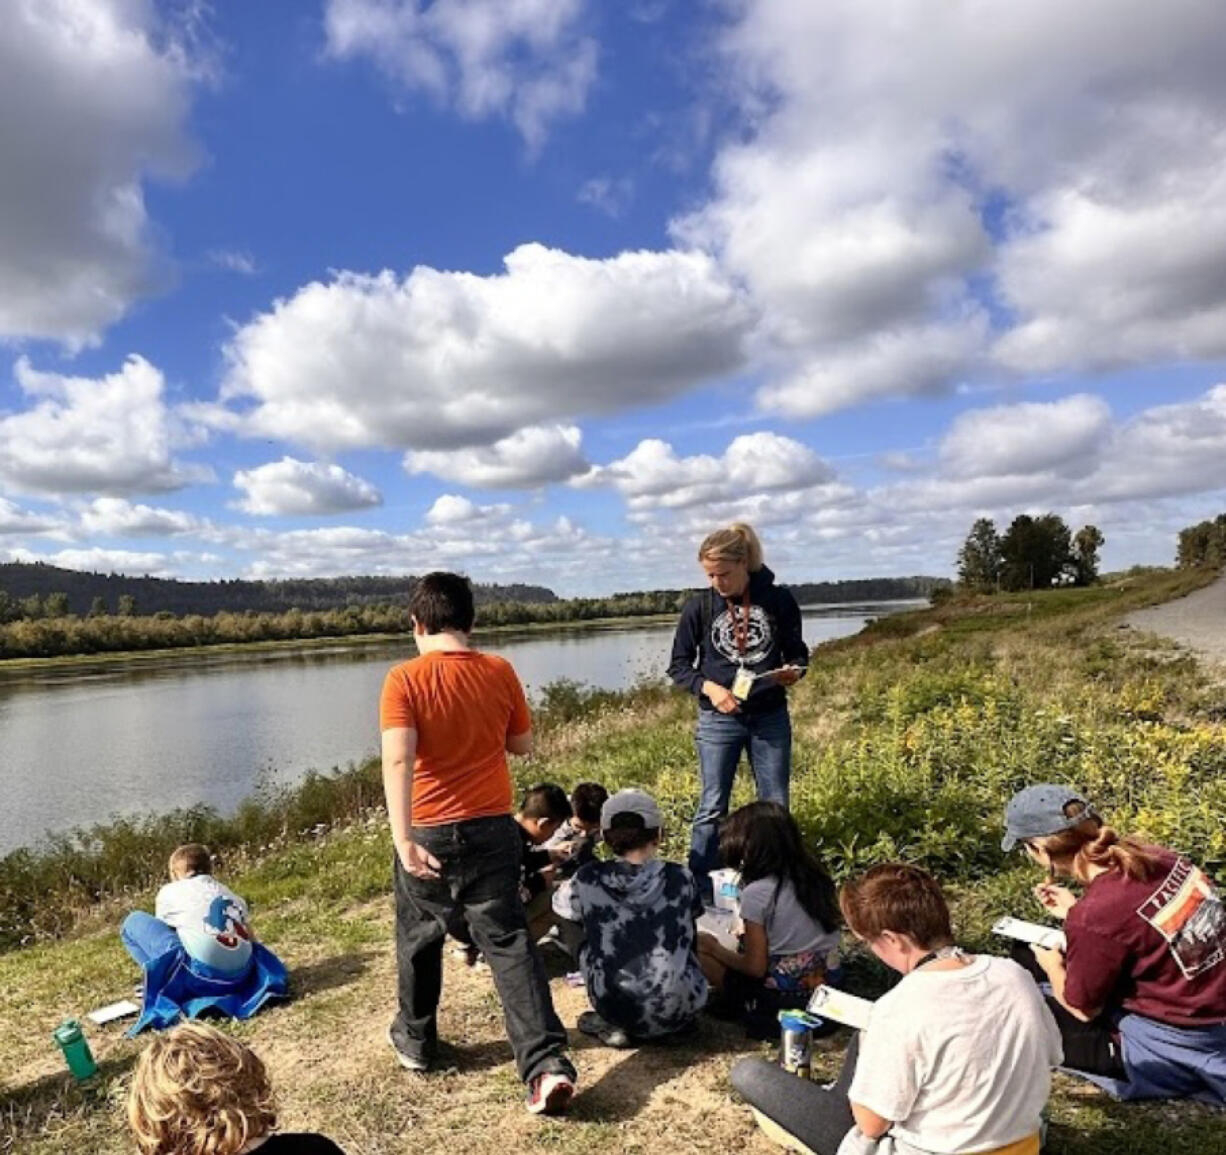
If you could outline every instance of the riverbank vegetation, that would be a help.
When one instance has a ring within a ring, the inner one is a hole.
[[[133,595],[119,594],[118,612],[111,614],[104,603],[81,615],[69,612],[69,596],[61,592],[15,599],[0,589],[0,660],[115,654],[198,647],[403,634],[411,630],[406,598],[409,579],[401,580],[395,601],[368,599],[329,609],[289,609],[282,612],[231,611],[177,614],[164,609],[152,614],[139,612]],[[664,590],[559,600],[548,590],[538,591],[549,596],[535,600],[490,600],[489,594],[509,587],[478,587],[478,630],[637,619],[676,613],[692,590]],[[793,588],[804,604],[847,597],[922,598],[948,582],[927,578],[894,578],[798,586]],[[345,579],[360,582],[391,579]],[[277,583],[214,583],[220,585]],[[312,583],[278,583],[299,586]]]
[[[268,1056],[286,1089],[287,1125],[322,1127],[356,1153],[403,1151],[408,1133],[421,1151],[462,1143],[473,1151],[570,1147],[767,1151],[726,1085],[730,1059],[754,1046],[718,1024],[704,1023],[699,1039],[678,1048],[613,1054],[576,1039],[583,1088],[573,1121],[541,1123],[523,1115],[489,980],[449,963],[443,1029],[461,1042],[457,1074],[405,1084],[382,1043],[393,992],[387,836],[374,764],[317,776],[296,789],[255,799],[233,817],[203,812],[105,827],[0,861],[0,892],[10,936],[23,923],[28,945],[0,956],[0,1020],[9,1041],[7,1124],[24,1151],[125,1151],[117,1106],[136,1046],[111,1029],[91,1034],[105,1073],[92,1090],[71,1087],[45,1039],[57,1020],[124,993],[131,971],[113,930],[123,909],[150,900],[170,846],[184,837],[205,837],[222,849],[228,875],[253,903],[257,927],[298,974],[298,1000],[238,1029]],[[1226,721],[1220,681],[1175,647],[1119,628],[1123,613],[1186,593],[1212,579],[1212,570],[1151,572],[1093,587],[965,598],[927,610],[880,619],[859,635],[820,647],[808,677],[793,690],[795,737],[793,811],[838,878],[885,858],[921,861],[947,882],[964,944],[997,950],[989,926],[1003,912],[1038,919],[1029,866],[999,850],[1003,804],[1014,788],[1043,778],[1077,782],[1122,829],[1142,832],[1191,854],[1220,876],[1226,871]],[[563,684],[552,688],[538,714],[539,750],[519,771],[520,779],[639,784],[656,794],[666,815],[666,854],[683,858],[695,795],[692,701],[655,686],[615,695]],[[1116,1105],[1071,1079],[1058,1078],[1048,1150],[1058,1155],[1146,1155],[1169,1148],[1224,1152],[1220,1115],[1192,1106]],[[554,983],[563,1019],[572,1027],[583,997]],[[852,963],[863,982],[884,981],[874,964],[858,955]],[[735,802],[750,796],[742,779]]]

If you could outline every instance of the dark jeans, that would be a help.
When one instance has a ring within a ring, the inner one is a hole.
[[[700,710],[695,739],[700,769],[700,797],[693,824],[688,865],[705,896],[710,892],[709,872],[719,867],[719,822],[727,815],[735,774],[742,752],[746,752],[755,781],[758,799],[788,805],[789,797],[792,733],[788,708],[784,706],[764,714],[723,714],[713,710]]]
[[[421,880],[405,871],[396,856],[395,883],[399,1011],[393,1027],[399,1044],[429,1062],[437,1054],[437,1009],[441,993],[443,944],[449,923],[457,913],[464,915],[472,940],[486,959],[503,1006],[506,1028],[520,1076],[525,1082],[544,1072],[560,1072],[574,1078],[574,1069],[566,1055],[567,1035],[553,1008],[543,964],[531,941],[518,891],[522,849],[520,836],[512,817],[479,818],[435,827],[413,828],[412,838],[441,862],[441,878]]]
[[[1062,1066],[1070,1070],[1122,1080],[1128,1078],[1117,1033],[1110,1016],[1105,1013],[1086,1023],[1073,1015],[1052,996],[1048,977],[1038,963],[1028,944],[1016,942],[1011,946],[1011,957],[1034,977],[1043,990],[1047,1004],[1060,1031],[1064,1055]]]
[[[778,1064],[757,1058],[741,1059],[731,1070],[731,1083],[746,1102],[818,1155],[835,1155],[844,1135],[855,1126],[848,1095],[854,1073],[859,1050],[859,1031],[849,1044],[837,1082],[827,1088],[784,1071]]]

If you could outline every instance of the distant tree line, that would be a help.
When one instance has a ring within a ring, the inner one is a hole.
[[[880,601],[929,598],[939,589],[948,588],[951,584],[947,578],[924,576],[852,579],[829,582],[790,584],[789,589],[801,605],[831,604],[846,602]]]
[[[1206,567],[1204,566],[1221,567],[1226,564],[1226,512],[1211,520],[1206,520],[1179,531],[1176,562],[1178,568]]]
[[[991,518],[976,519],[957,557],[959,585],[972,592],[1014,591],[1050,588],[1054,585],[1089,586],[1098,580],[1099,555],[1106,538],[1096,526],[1086,524],[1073,535],[1065,521],[1053,512],[1036,517],[1023,514],[1015,517],[1003,535],[999,534]]]
[[[10,616],[40,616],[26,612],[12,614],[12,605],[29,603],[36,595],[44,606],[51,597],[56,599],[50,610],[41,610],[49,616],[112,612],[123,615],[126,607],[139,607],[139,612],[212,615],[221,612],[283,613],[295,609],[306,611],[343,609],[349,606],[404,604],[416,579],[412,577],[357,576],[319,579],[189,581],[74,571],[41,563],[0,563],[0,606],[8,605]],[[478,605],[495,602],[544,603],[559,600],[551,589],[534,585],[473,583]]]
[[[0,587],[0,658],[42,657],[375,634],[396,634],[410,631],[406,583],[413,579],[400,579],[396,600],[357,602],[324,610],[295,606],[282,612],[234,611],[177,614],[165,608],[148,613],[134,592],[118,593],[112,614],[103,595],[94,595],[84,612],[74,612],[68,591],[32,592],[19,599]],[[693,590],[667,590],[613,594],[605,597],[562,599],[542,587],[473,586],[478,596],[478,628],[572,622],[676,614]],[[921,597],[942,584],[942,579],[914,577],[811,584],[791,587],[801,603]],[[535,600],[490,599],[490,595],[524,589],[549,596]],[[25,566],[25,570],[40,569],[48,580],[70,572],[50,567]],[[159,582],[159,589],[175,583],[159,579],[116,579]],[[337,579],[357,583],[391,579]],[[181,583],[195,587],[227,583]]]

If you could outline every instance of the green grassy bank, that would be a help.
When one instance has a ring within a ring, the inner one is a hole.
[[[443,1029],[471,1041],[454,1075],[405,1083],[380,1042],[392,999],[387,837],[374,766],[312,779],[295,791],[254,801],[230,819],[199,812],[100,830],[0,862],[0,904],[9,938],[30,941],[0,957],[0,1024],[7,1028],[0,1143],[37,1153],[126,1150],[117,1112],[136,1047],[113,1029],[92,1032],[105,1076],[82,1090],[61,1074],[47,1034],[58,1020],[126,993],[133,972],[113,932],[122,908],[150,898],[170,845],[199,836],[221,848],[236,889],[251,899],[260,934],[283,953],[296,973],[298,1000],[236,1029],[266,1053],[285,1092],[287,1124],[329,1129],[352,1151],[547,1149],[592,1144],[607,1150],[764,1150],[726,1086],[730,1058],[754,1047],[722,1027],[708,1026],[690,1049],[615,1056],[577,1043],[584,1086],[574,1120],[557,1124],[522,1119],[489,981],[449,969]],[[1226,865],[1226,712],[1223,689],[1188,654],[1117,628],[1122,613],[1185,593],[1212,578],[1208,572],[1160,572],[1099,588],[980,599],[881,620],[859,636],[819,648],[810,675],[793,692],[795,739],[793,810],[838,877],[896,855],[922,862],[947,882],[965,944],[988,947],[990,920],[1006,911],[1035,918],[1030,871],[999,851],[1001,810],[1011,790],[1037,779],[1073,780],[1090,793],[1117,825],[1177,846],[1222,875]],[[681,858],[696,791],[691,702],[658,689],[590,694],[566,685],[553,687],[538,718],[539,752],[520,769],[520,778],[644,785],[659,797],[670,825],[666,853]],[[1226,1123],[1219,1114],[1184,1106],[1120,1106],[1061,1076],[1054,1101],[1050,1151],[1070,1155],[1148,1155],[1166,1148],[1226,1154]],[[574,994],[555,984],[563,1019],[573,1026]],[[867,961],[856,964],[867,982],[879,980]]]

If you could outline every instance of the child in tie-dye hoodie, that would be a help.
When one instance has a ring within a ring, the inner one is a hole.
[[[587,937],[580,954],[580,965],[593,1011],[580,1016],[578,1028],[612,1046],[630,1046],[632,1041],[662,1037],[688,1028],[707,1001],[708,988],[696,952],[696,921],[704,909],[695,879],[686,867],[656,858],[662,822],[656,801],[639,790],[622,790],[610,797],[601,810],[602,837],[618,857],[609,861],[588,863],[576,874],[570,900],[572,918],[582,923]]]

